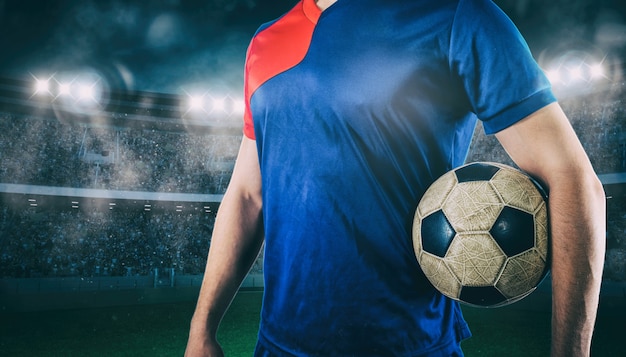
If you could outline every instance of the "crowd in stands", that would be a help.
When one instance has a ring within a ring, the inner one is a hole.
[[[121,128],[99,128],[63,123],[53,119],[19,117],[3,114],[0,118],[0,183],[12,183],[53,186],[158,192],[223,193],[228,183],[241,136],[158,131]],[[0,278],[67,276],[105,276],[148,275],[156,268],[174,268],[177,274],[199,274],[203,272],[214,220],[214,213],[147,212],[142,210],[41,210],[33,208],[16,210],[11,207],[0,207]],[[626,172],[626,119],[622,99],[596,95],[562,101],[562,105],[587,151],[598,173]],[[626,282],[626,204],[623,198],[608,200],[607,259],[606,278]],[[487,137],[479,124],[467,161],[495,161],[513,164],[494,137]],[[262,269],[260,259],[253,269],[259,273]]]
[[[14,210],[4,207],[0,213],[1,248],[0,253],[0,277],[80,276],[84,277],[103,276],[148,275],[156,268],[174,268],[178,274],[201,274],[205,263],[213,226],[214,214],[186,214],[174,212],[148,212],[141,210],[86,211],[82,210],[50,210],[41,212],[36,209]]]
[[[624,105],[623,95],[618,96],[614,93],[603,92],[597,94],[572,98],[562,101],[562,105],[589,156],[598,174],[621,172],[626,172],[626,109]]]
[[[54,119],[46,120],[4,115],[0,118],[0,182],[52,186],[158,192],[223,193],[227,185],[242,135],[210,135],[181,132],[168,132],[119,128],[99,128],[76,124],[64,124]]]

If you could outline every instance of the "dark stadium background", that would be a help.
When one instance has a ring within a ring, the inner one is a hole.
[[[285,12],[295,1],[277,0],[163,0],[153,1],[3,0],[0,9],[0,312],[36,311],[126,305],[130,306],[171,302],[194,302],[200,280],[215,215],[229,178],[241,134],[241,117],[237,106],[242,93],[243,65],[247,43],[259,25]],[[547,72],[577,65],[587,71],[555,80],[554,89],[604,183],[608,203],[607,253],[601,310],[605,316],[626,311],[626,117],[625,113],[626,3],[620,0],[498,0],[497,2],[523,32],[535,57]],[[81,78],[87,72],[102,92],[86,106],[66,102],[56,91],[66,78]],[[486,137],[478,126],[468,161],[486,160],[511,163],[493,137]],[[262,262],[260,258],[243,287],[254,290],[262,287]],[[519,305],[534,310],[550,290],[545,284],[536,299]],[[188,105],[198,97],[209,102],[198,111]],[[52,88],[37,91],[36,81],[50,80]],[[596,78],[590,77],[591,69],[599,63],[603,72]]]
[[[241,87],[241,67],[246,46],[253,32],[261,23],[275,18],[291,7],[294,0],[219,0],[95,1],[56,0],[48,1],[24,0],[4,0],[0,6],[0,44],[4,52],[0,59],[1,73],[21,76],[30,72],[34,74],[87,65],[109,72],[115,67],[127,69],[133,80],[122,83],[111,72],[109,79],[114,86],[130,89],[178,93],[190,83],[224,87],[238,91]],[[597,50],[624,55],[626,2],[618,0],[560,0],[552,1],[530,0],[497,0],[497,4],[501,6],[520,28],[538,57],[551,56],[574,49]]]

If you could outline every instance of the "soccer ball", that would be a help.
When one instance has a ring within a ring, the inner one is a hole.
[[[509,166],[497,163],[475,162],[448,172],[435,181],[427,190],[420,201],[415,213],[412,233],[414,250],[418,261],[424,273],[435,288],[448,297],[477,307],[496,307],[511,304],[529,295],[545,277],[549,269],[549,238],[547,197],[541,186],[524,173]]]

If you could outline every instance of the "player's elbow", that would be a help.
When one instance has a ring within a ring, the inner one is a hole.
[[[587,189],[589,192],[603,209],[605,212],[606,199],[606,195],[602,184],[598,176],[594,174],[590,179],[588,185]]]
[[[599,279],[602,269],[604,259],[606,240],[606,198],[603,186],[597,175],[592,172],[588,172],[572,177],[558,186],[564,186],[564,190],[568,190],[569,198],[556,204],[557,208],[563,209],[563,203],[571,207],[566,209],[575,214],[574,219],[570,220],[571,230],[579,232],[569,236],[570,239],[577,236],[578,240],[576,244],[584,251],[591,265],[593,274]],[[558,192],[562,195],[566,192]],[[559,198],[554,197],[556,201]]]
[[[606,195],[602,184],[597,175],[593,174],[585,188],[590,198],[589,199],[593,202],[593,206],[596,212],[596,217],[597,217],[595,230],[600,233],[598,233],[595,240],[592,244],[594,245],[596,250],[603,260],[605,251],[606,239]]]
[[[588,171],[580,175],[576,178],[574,182],[578,189],[578,194],[580,198],[588,202],[592,209],[604,218],[606,211],[606,195],[602,183],[596,174],[593,171],[589,170]],[[603,218],[601,222],[605,222]]]
[[[560,171],[560,174],[554,174],[548,178],[547,183],[552,214],[558,215],[562,212],[570,217],[563,217],[563,222],[571,226],[570,229],[586,233],[578,236],[584,240],[581,244],[595,250],[600,250],[602,255],[605,243],[606,225],[606,198],[603,186],[600,180],[593,170],[589,169]],[[560,227],[568,231],[567,227]],[[558,217],[552,217],[558,220]]]
[[[539,176],[547,185],[547,187],[550,192],[562,190],[581,199],[590,200],[590,203],[594,203],[604,205],[605,201],[605,194],[603,186],[600,180],[589,163],[586,165],[581,164],[567,165],[555,165],[546,173]]]
[[[585,183],[583,190],[587,193],[592,209],[595,213],[596,220],[595,221],[595,225],[592,229],[597,232],[594,236],[594,240],[591,242],[597,255],[599,255],[598,259],[604,259],[606,234],[606,195],[602,184],[597,175],[592,174]]]

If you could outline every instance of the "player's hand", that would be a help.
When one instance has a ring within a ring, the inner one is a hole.
[[[202,337],[194,336],[194,334],[190,334],[187,346],[185,352],[184,357],[224,357],[224,353],[221,347],[218,342],[214,339],[210,339],[208,340]]]
[[[223,357],[224,355],[223,351],[220,345],[216,343],[216,344],[209,346],[202,346],[192,345],[188,344],[185,353],[184,357]]]

